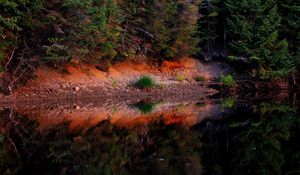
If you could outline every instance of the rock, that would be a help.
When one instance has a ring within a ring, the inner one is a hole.
[[[80,108],[81,107],[77,105],[76,108],[76,110],[79,110]]]

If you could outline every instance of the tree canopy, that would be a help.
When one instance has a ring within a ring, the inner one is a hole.
[[[299,15],[300,3],[292,0],[277,1],[273,0],[245,0],[241,1],[227,0],[198,0],[194,1],[186,0],[102,0],[47,0],[42,1],[30,0],[0,0],[0,71],[11,72],[33,71],[30,67],[35,67],[42,64],[50,64],[55,66],[72,61],[94,64],[105,64],[107,60],[111,61],[129,58],[148,58],[152,60],[175,59],[190,55],[196,56],[200,53],[209,53],[221,51],[229,56],[240,57],[245,57],[250,60],[259,78],[266,78],[287,77],[299,60]]]

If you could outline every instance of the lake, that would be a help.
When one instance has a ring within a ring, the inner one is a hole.
[[[0,106],[0,174],[26,174],[30,175],[41,174],[45,175],[68,174],[179,174],[211,174],[215,175],[228,174],[260,174],[269,175],[284,174],[289,175],[300,174],[300,135],[299,94],[284,92],[275,92],[272,98],[264,96],[251,95],[240,97],[227,97],[213,96],[196,99],[192,98],[166,100],[162,99],[136,99],[132,100],[112,99],[85,99],[58,103],[30,104],[13,104]]]

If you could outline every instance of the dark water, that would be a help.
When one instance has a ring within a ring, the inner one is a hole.
[[[0,174],[46,174],[173,174],[210,174],[214,175],[225,174],[245,175],[250,174],[261,175],[271,175],[282,174],[289,175],[300,174],[300,130],[299,99],[293,95],[280,99],[239,99],[235,97],[214,100],[210,99],[186,102],[142,101],[135,103],[98,104],[92,103],[88,105],[74,105],[40,107],[36,106],[15,106],[11,108],[2,108],[1,112],[0,139]]]

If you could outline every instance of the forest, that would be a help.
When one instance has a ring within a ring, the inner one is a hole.
[[[300,173],[300,104],[300,0],[0,0],[0,174],[6,175],[31,174],[58,174],[62,175],[75,174],[153,174],[157,175],[174,174],[220,175],[235,174],[292,175]]]
[[[279,79],[287,78],[296,71],[300,61],[300,19],[300,2],[295,0],[244,0],[240,1],[228,0],[96,0],[0,0],[0,56],[1,84],[5,87],[11,84],[21,82],[32,77],[37,67],[44,65],[51,67],[58,68],[70,62],[91,64],[102,70],[106,70],[112,64],[119,61],[128,59],[153,61],[160,63],[164,60],[177,60],[186,56],[190,56],[208,61],[214,59],[221,60],[241,69],[257,79]]]

